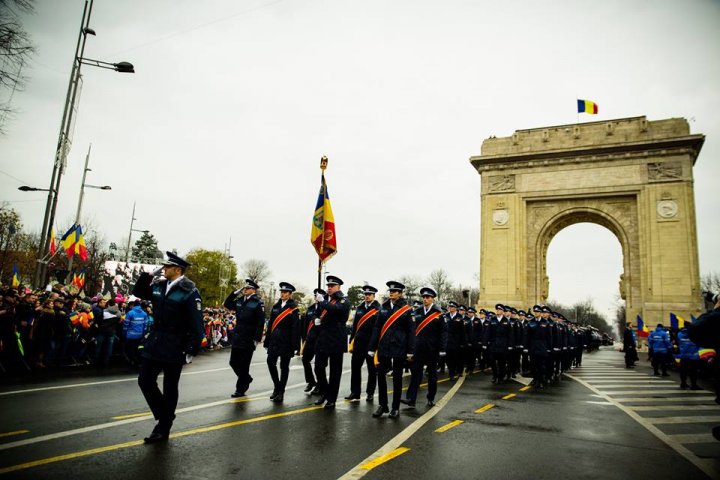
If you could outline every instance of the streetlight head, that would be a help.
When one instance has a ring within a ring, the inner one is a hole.
[[[122,73],[135,73],[134,67],[131,63],[123,61],[118,63],[113,64],[113,67],[114,65],[116,71]]]
[[[31,187],[27,186],[21,186],[17,188],[19,189],[18,190],[26,192],[29,191],[34,191],[35,189]]]
[[[96,36],[96,33],[93,28],[87,27],[83,29],[83,33],[87,35],[88,34],[95,36]]]
[[[108,185],[100,187],[101,190],[110,190],[112,189],[111,186],[106,186]]]

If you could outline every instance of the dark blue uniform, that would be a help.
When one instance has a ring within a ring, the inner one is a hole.
[[[415,311],[414,319],[415,329],[415,351],[412,362],[411,379],[406,396],[409,405],[415,403],[419,386],[423,377],[423,371],[427,366],[428,378],[428,387],[427,398],[429,403],[433,404],[437,389],[437,361],[441,353],[445,354],[448,340],[447,324],[438,305],[433,304],[426,313],[423,305]],[[437,316],[428,323],[419,331],[419,327],[431,316]]]
[[[305,380],[308,385],[305,391],[309,392],[317,385],[313,371],[312,361],[314,358],[319,329],[315,325],[315,319],[320,316],[319,306],[316,302],[308,308],[302,320],[301,337],[303,341],[302,352],[302,362],[304,370]]]
[[[368,305],[366,302],[361,303],[356,310],[351,335],[352,354],[351,361],[351,390],[350,397],[355,398],[360,398],[361,382],[361,375],[363,364],[367,364],[368,378],[366,388],[366,394],[371,398],[374,394],[377,382],[377,374],[373,359],[368,356],[369,346],[376,322],[378,320],[381,307],[378,301],[374,301]],[[361,326],[359,324],[360,320],[365,318]]]
[[[137,297],[152,301],[153,306],[154,324],[144,345],[138,382],[142,392],[158,424],[156,431],[167,436],[172,425],[178,400],[178,385],[182,367],[186,361],[186,355],[197,355],[204,333],[202,318],[202,303],[200,295],[194,283],[185,277],[181,277],[167,292],[168,280],[164,279],[153,283],[151,274],[143,273],[139,278],[132,293]],[[158,389],[157,378],[162,371],[164,375],[162,392]]]
[[[546,383],[548,379],[548,374],[547,369],[549,364],[548,360],[552,351],[552,328],[548,321],[540,317],[529,321],[528,324],[528,351],[530,356],[530,360],[533,380],[531,384],[542,388]]]
[[[509,318],[504,316],[499,318],[496,317],[491,323],[489,331],[489,349],[493,358],[493,382],[503,382],[507,374],[509,353],[512,352],[514,344],[512,327]]]
[[[407,355],[413,354],[415,347],[415,325],[409,308],[394,321],[382,335],[382,330],[390,318],[397,312],[407,306],[405,299],[401,298],[392,304],[389,300],[383,304],[379,320],[375,326],[370,344],[369,351],[377,352],[379,362],[377,372],[380,408],[388,408],[387,380],[385,375],[391,370],[393,374],[393,391],[392,410],[398,410],[402,393],[402,374]]]
[[[246,297],[239,290],[230,294],[224,302],[225,308],[236,311],[236,321],[231,340],[232,349],[229,363],[237,377],[235,392],[233,396],[244,396],[253,379],[249,373],[250,364],[257,344],[261,341],[265,322],[264,311],[264,303],[256,293]]]
[[[349,317],[350,303],[341,291],[337,291],[328,299],[319,304],[320,314],[320,325],[313,327],[319,331],[316,345],[315,370],[318,388],[322,397],[316,404],[321,404],[325,400],[332,405],[336,402],[339,389],[342,371],[343,354],[347,351],[347,338],[346,323]],[[328,363],[330,368],[329,382],[326,373]]]
[[[273,396],[275,401],[281,401],[284,394],[289,375],[289,364],[294,352],[300,349],[300,316],[297,304],[290,298],[283,307],[281,299],[272,308],[264,344],[268,351],[267,362],[274,387]],[[280,358],[280,376],[278,376],[277,363]],[[281,320],[277,320],[282,315]]]
[[[447,355],[448,372],[451,380],[462,373],[462,350],[467,342],[465,324],[462,317],[456,313],[453,317],[450,313],[446,315],[446,320],[448,328]]]

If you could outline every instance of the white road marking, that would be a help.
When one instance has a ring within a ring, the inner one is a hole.
[[[459,389],[462,385],[466,377],[462,375],[445,395],[431,408],[425,413],[379,449],[370,455],[356,466],[338,479],[341,480],[355,480],[361,478],[366,475],[369,471],[360,467],[373,460],[389,453],[401,446],[401,445],[437,414],[446,405]]]
[[[598,405],[614,405],[614,404],[610,402],[592,401],[586,401],[586,403]]]
[[[684,434],[670,435],[674,440],[682,444],[690,444],[707,443],[711,443],[716,444],[717,440],[713,437],[711,433],[704,433],[700,434]]]
[[[620,403],[637,402],[649,403],[668,402],[701,402],[714,403],[715,396],[697,396],[693,397],[681,396],[676,396],[674,397],[665,397],[661,398],[653,397],[639,397],[617,398],[615,400]],[[645,393],[657,393],[655,392],[642,392]]]
[[[682,404],[682,405],[642,406],[629,406],[627,407],[635,411],[664,411],[677,410],[686,411],[707,410],[711,410],[720,411],[720,406],[716,405],[692,405]]]
[[[685,395],[700,394],[707,394],[707,391],[686,391],[678,389],[668,390],[657,390],[653,391],[643,390],[636,390],[606,391],[600,392],[602,393],[610,395],[645,394],[681,394]]]
[[[720,478],[720,472],[712,461],[701,459],[671,436],[666,434],[659,429],[645,418],[640,415],[627,406],[605,394],[590,384],[581,379],[567,375],[596,393],[603,395],[606,400],[614,404],[624,412],[653,434],[659,439],[664,442],[689,461],[700,469],[711,478]]]
[[[118,426],[153,419],[152,415],[147,415],[136,417],[83,427],[30,438],[22,440],[0,444],[0,451],[18,447],[67,437]],[[228,399],[177,409],[176,414],[184,413],[226,404],[238,403],[238,399],[231,398]],[[244,398],[252,399],[264,397],[274,392],[272,390],[267,390]],[[304,382],[285,387],[288,390],[294,389],[306,386]],[[343,373],[348,373],[351,369],[343,370]]]
[[[655,417],[643,417],[648,422],[656,425],[663,424],[673,424],[696,423],[716,423],[720,422],[720,415],[709,415],[707,416],[678,416],[657,418]]]

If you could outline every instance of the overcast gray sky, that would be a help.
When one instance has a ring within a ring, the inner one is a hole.
[[[85,57],[110,61],[130,60],[138,72],[132,76],[86,66],[80,110],[58,207],[58,227],[72,224],[85,153],[92,142],[90,183],[112,185],[112,192],[87,190],[84,216],[106,233],[107,241],[125,241],[134,200],[137,204],[135,228],[151,230],[163,250],[177,248],[182,255],[195,247],[221,249],[232,236],[232,253],[239,263],[251,257],[268,260],[276,281],[284,280],[311,289],[316,279],[316,255],[309,242],[310,222],[319,186],[319,158],[329,156],[328,183],[337,225],[339,252],[326,267],[352,285],[366,281],[377,286],[405,274],[425,276],[433,269],[444,268],[455,283],[474,284],[479,267],[479,177],[468,161],[488,136],[509,136],[517,129],[576,122],[575,98],[597,101],[601,114],[581,117],[581,122],[645,115],[651,120],[685,116],[693,132],[708,135],[694,172],[701,271],[720,271],[717,180],[720,176],[720,91],[720,3],[716,1],[586,1],[268,0],[96,0],[91,23],[98,36],[89,38]],[[16,191],[22,183],[47,189],[83,4],[82,0],[37,0],[37,13],[24,21],[39,51],[26,70],[30,83],[11,102],[17,111],[0,140],[0,198],[19,210],[28,229],[41,229],[45,195]],[[592,296],[603,315],[612,307],[621,271],[620,245],[610,232],[593,225],[575,225],[560,233],[549,247],[550,297],[566,304]]]

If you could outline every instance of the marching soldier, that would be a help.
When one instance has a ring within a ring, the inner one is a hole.
[[[269,399],[276,403],[282,403],[284,399],[284,394],[289,375],[289,364],[294,352],[299,349],[300,329],[300,317],[297,304],[292,298],[292,294],[295,290],[294,286],[286,282],[279,282],[280,298],[272,308],[264,345],[268,351],[267,362],[274,387],[273,392]],[[277,364],[280,359],[280,375],[278,378]]]
[[[546,318],[542,315],[543,311],[542,306],[536,305],[533,308],[534,317],[529,320],[528,325],[528,349],[529,353],[533,379],[530,384],[542,390],[547,382],[548,378],[547,368],[549,365],[548,359],[552,351],[552,336],[551,327]]]
[[[473,323],[471,318],[467,314],[467,310],[466,305],[459,305],[458,312],[462,318],[465,330],[465,342],[461,349],[462,355],[461,362],[460,375],[464,372],[471,373],[473,366],[472,342],[473,334]]]
[[[496,319],[490,324],[489,339],[489,350],[492,352],[494,368],[493,383],[503,383],[507,374],[508,360],[509,353],[512,353],[512,332],[510,322],[508,316],[509,308],[499,303],[496,307]]]
[[[473,373],[476,363],[479,367],[480,371],[482,371],[481,355],[482,349],[481,350],[482,334],[482,321],[480,317],[476,316],[476,309],[472,307],[468,307],[468,314],[469,320],[472,324],[472,335],[470,339],[470,362],[468,366],[468,373]]]
[[[254,380],[249,372],[251,362],[254,351],[262,338],[265,321],[263,300],[256,294],[258,286],[252,279],[246,279],[244,286],[228,296],[223,305],[227,309],[236,311],[236,321],[231,342],[232,348],[229,363],[237,377],[235,392],[230,396],[234,398],[245,396],[250,384]]]
[[[304,392],[308,394],[320,394],[314,374],[312,360],[314,359],[319,329],[315,325],[315,319],[319,318],[320,312],[319,302],[315,298],[315,303],[309,307],[303,319],[302,326],[301,335],[303,342],[301,352],[305,378],[307,385]],[[328,295],[324,290],[317,288],[313,292],[314,297],[320,294],[321,297]]]
[[[465,326],[462,318],[457,311],[458,305],[455,301],[448,302],[448,312],[446,315],[446,321],[448,325],[447,356],[448,372],[451,381],[456,379],[461,374],[463,369],[462,354],[462,348],[467,343]]]
[[[494,318],[492,312],[481,308],[480,312],[480,316],[482,320],[482,330],[480,340],[481,355],[480,366],[481,370],[486,370],[489,366],[492,370],[494,376],[494,371],[492,359],[492,355],[489,350],[489,332],[491,324]]]
[[[409,306],[401,294],[405,288],[401,282],[390,281],[386,283],[389,290],[389,300],[382,305],[381,316],[375,327],[368,351],[368,355],[374,358],[377,369],[379,396],[379,406],[372,416],[379,419],[384,414],[389,412],[389,418],[397,418],[399,414],[399,408],[402,391],[402,383],[403,367],[406,361],[412,360],[415,346],[415,327]],[[388,409],[387,379],[386,374],[392,370],[393,384],[392,410]]]
[[[350,304],[340,288],[343,284],[342,280],[335,276],[326,276],[327,296],[316,293],[316,299],[319,303],[320,316],[314,320],[315,328],[319,328],[315,358],[315,373],[321,397],[316,401],[314,405],[323,405],[327,409],[335,409],[341,379],[343,358],[344,354],[347,350],[347,340],[346,323],[349,316]],[[329,363],[330,376],[328,383],[326,369]]]
[[[357,307],[353,323],[349,348],[351,355],[351,393],[344,398],[348,400],[360,400],[361,381],[363,364],[367,364],[368,377],[366,391],[366,399],[369,403],[373,398],[377,381],[377,374],[373,359],[367,356],[368,348],[381,307],[375,296],[377,289],[369,285],[363,286],[364,302]]]
[[[447,324],[444,320],[441,309],[433,303],[437,293],[432,288],[426,287],[419,291],[422,298],[422,305],[418,310],[414,318],[415,326],[415,352],[412,363],[411,380],[406,395],[406,400],[399,400],[410,407],[415,408],[418,389],[423,377],[423,370],[427,366],[428,378],[427,407],[435,406],[435,397],[437,390],[437,372],[436,365],[438,358],[446,356],[447,332]]]
[[[164,279],[153,279],[153,275],[143,272],[134,286],[133,293],[136,297],[153,301],[154,325],[144,345],[138,381],[141,390],[155,418],[158,422],[149,436],[144,438],[144,443],[155,443],[167,440],[174,420],[179,395],[178,386],[182,368],[185,363],[190,363],[199,350],[204,333],[202,318],[202,301],[195,284],[184,276],[184,272],[190,265],[187,261],[171,252],[166,252],[168,259],[163,265]],[[158,389],[157,380],[161,371],[164,375],[162,392]]]

